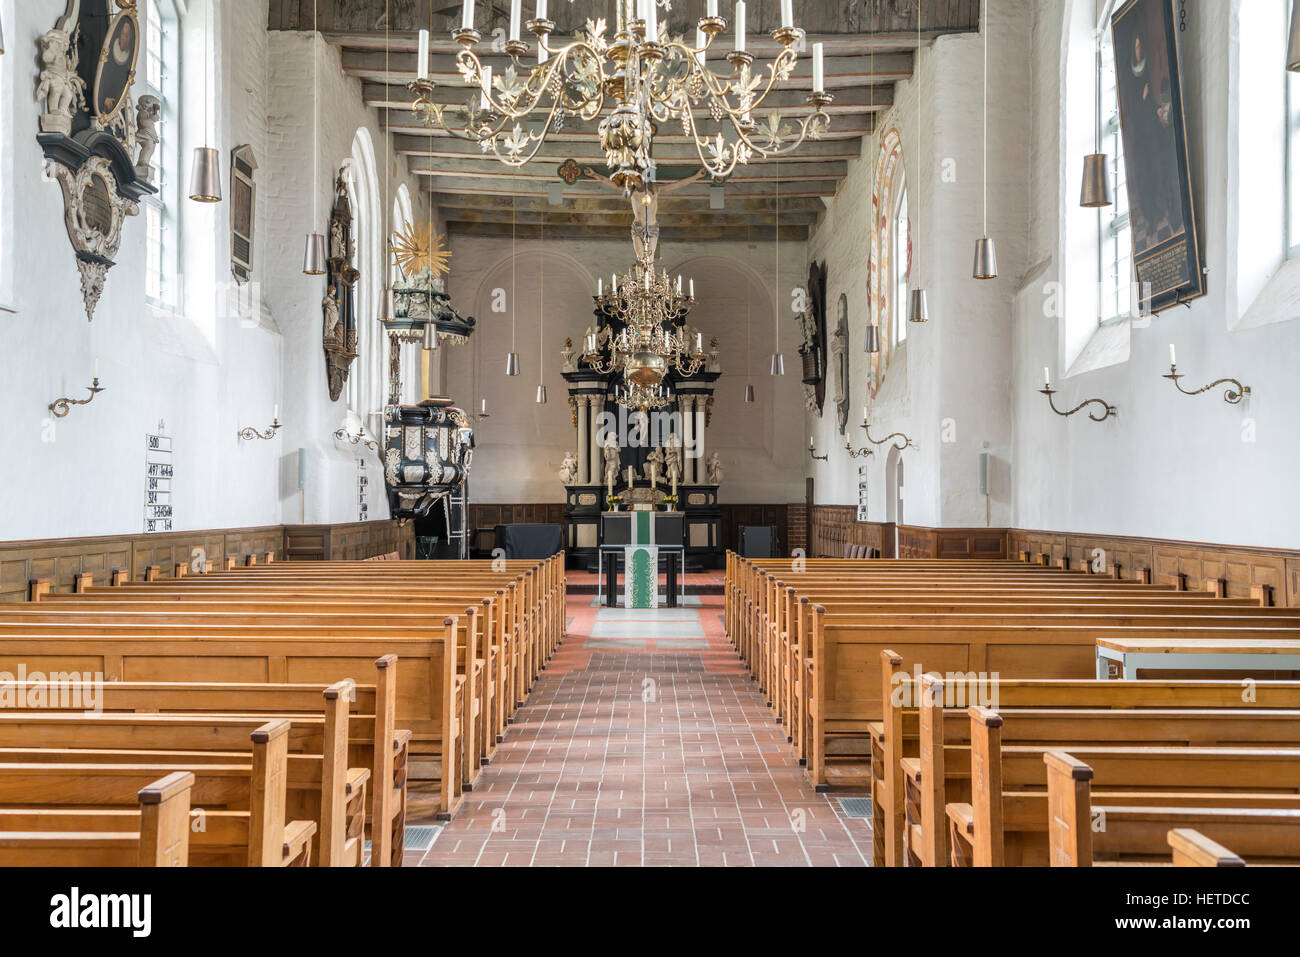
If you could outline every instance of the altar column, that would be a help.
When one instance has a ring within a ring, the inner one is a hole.
[[[590,416],[590,426],[588,430],[589,444],[589,453],[591,464],[591,484],[600,485],[604,483],[604,462],[602,448],[600,444],[601,437],[599,433],[599,418],[603,410],[603,397],[595,394],[586,396],[588,407],[586,411]]]
[[[584,486],[590,484],[590,441],[588,437],[588,403],[586,395],[577,395],[575,407],[577,423],[577,447],[578,469],[577,483]]]
[[[701,395],[695,395],[695,410],[697,434],[696,479],[697,484],[704,484],[707,480],[707,472],[705,442],[706,430],[706,398]]]
[[[686,395],[679,395],[678,399],[681,417],[682,463],[682,484],[687,485],[692,484],[692,470],[691,461],[688,454],[692,424],[692,419],[690,403],[690,397]]]

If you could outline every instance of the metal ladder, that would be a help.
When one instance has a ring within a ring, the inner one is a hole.
[[[442,499],[447,533],[447,541],[456,543],[458,557],[463,560],[469,558],[468,501],[468,480],[466,479],[460,486],[445,495]]]

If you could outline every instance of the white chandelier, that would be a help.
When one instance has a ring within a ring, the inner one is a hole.
[[[638,14],[633,16],[633,0],[618,0],[618,23],[612,41],[607,40],[605,19],[588,20],[573,42],[553,49],[548,42],[556,24],[546,18],[548,0],[536,0],[535,17],[526,26],[536,37],[537,65],[525,67],[519,62],[531,49],[520,37],[521,0],[511,0],[510,39],[504,48],[514,61],[499,77],[473,51],[481,36],[474,28],[474,0],[463,0],[462,26],[451,34],[461,46],[456,63],[466,85],[478,91],[463,107],[440,104],[433,100],[435,85],[428,75],[429,32],[421,30],[418,75],[410,87],[416,98],[412,108],[426,125],[473,142],[508,166],[521,167],[533,159],[550,132],[561,129],[567,117],[592,122],[612,107],[597,128],[614,184],[628,191],[644,190],[653,178],[652,144],[657,127],[674,121],[693,142],[701,167],[719,181],[755,157],[771,158],[792,153],[807,139],[819,139],[829,128],[830,118],[825,108],[834,98],[825,91],[823,44],[813,45],[813,90],[807,101],[813,112],[789,122],[775,111],[760,125],[753,116],[776,87],[791,77],[805,33],[793,24],[793,0],[781,0],[782,25],[770,34],[783,47],[764,72],[754,70],[754,56],[746,50],[745,0],[735,2],[734,48],[725,55],[733,70],[722,76],[707,67],[707,53],[728,22],[718,15],[718,0],[707,0],[707,15],[698,21],[694,45],[669,35],[666,23],[660,25],[655,0],[639,0]],[[718,122],[719,131],[711,135],[700,130],[703,116]],[[541,122],[526,130],[522,122],[531,116]]]

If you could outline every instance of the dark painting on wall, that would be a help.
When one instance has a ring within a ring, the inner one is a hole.
[[[1143,307],[1155,311],[1205,294],[1188,154],[1178,32],[1173,0],[1127,0],[1116,9],[1111,21],[1135,269]]]

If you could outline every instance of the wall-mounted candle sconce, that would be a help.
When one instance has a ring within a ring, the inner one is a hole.
[[[845,452],[853,459],[874,455],[874,449],[866,447],[854,450],[846,435],[845,442]]]
[[[864,430],[868,442],[873,445],[880,446],[892,442],[899,451],[909,448],[918,448],[912,440],[905,434],[901,432],[892,433],[879,440],[873,439],[870,434],[870,425],[865,415],[861,426]]]
[[[93,379],[91,386],[87,387],[90,394],[86,399],[77,399],[61,397],[52,402],[48,407],[55,417],[66,417],[69,413],[72,405],[88,405],[98,393],[106,390],[99,385],[97,374]]]
[[[1190,391],[1182,387],[1180,381],[1184,376],[1176,372],[1176,356],[1173,344],[1170,344],[1170,373],[1162,375],[1163,378],[1170,379],[1181,393],[1191,396],[1199,395],[1222,385],[1230,386],[1224,392],[1224,400],[1229,404],[1240,404],[1246,396],[1251,395],[1251,390],[1249,386],[1245,386],[1237,379],[1230,377],[1220,378],[1194,391]]]
[[[828,461],[828,454],[820,455],[816,454],[814,438],[810,436],[810,439],[808,449],[810,456],[813,460],[824,461]]]
[[[349,432],[344,428],[341,427],[333,433],[334,437],[341,440],[345,440],[354,445],[360,444],[364,441],[365,446],[373,451],[377,451],[378,447],[377,441],[369,438],[365,435],[364,431],[360,431],[354,434]]]
[[[1088,417],[1094,421],[1101,422],[1112,416],[1117,416],[1117,408],[1098,398],[1088,399],[1068,411],[1062,411],[1055,406],[1053,397],[1057,392],[1050,386],[1050,376],[1048,368],[1044,366],[1044,388],[1038,391],[1048,397],[1049,404],[1053,412],[1063,417],[1069,417],[1091,405],[1098,405],[1103,412],[1099,416],[1097,410],[1089,412]]]
[[[239,430],[238,436],[241,440],[250,441],[256,438],[267,440],[271,440],[282,426],[278,419],[278,404],[274,410],[272,424],[268,427],[266,431],[259,431],[252,427],[246,427]]]

